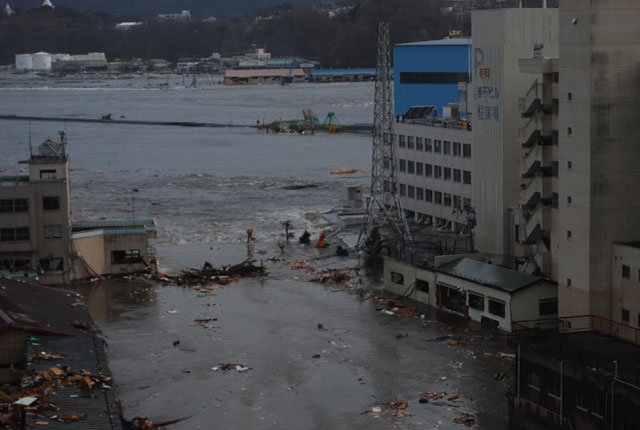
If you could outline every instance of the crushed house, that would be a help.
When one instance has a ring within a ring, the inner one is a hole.
[[[55,284],[68,282],[77,279],[108,274],[128,273],[146,270],[156,271],[155,258],[152,250],[148,245],[148,239],[156,237],[155,220],[137,220],[72,223],[69,181],[69,156],[66,151],[65,133],[60,132],[61,142],[47,140],[38,147],[37,153],[32,153],[29,159],[20,163],[28,165],[28,175],[16,176],[0,176],[0,274],[11,276],[37,276],[42,284]]]

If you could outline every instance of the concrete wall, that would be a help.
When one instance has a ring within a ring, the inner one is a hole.
[[[26,350],[25,337],[28,333],[24,331],[12,328],[0,333],[0,365],[9,365],[17,363],[25,363],[26,358],[25,355]],[[19,381],[21,377],[20,375],[14,375],[10,368],[0,367],[0,383],[13,383]]]
[[[633,246],[622,244],[612,244],[611,269],[611,311],[612,319],[634,327],[640,327],[640,243]],[[622,309],[629,311],[629,321],[622,321]],[[629,275],[628,279],[623,276],[623,266],[629,267]]]
[[[398,295],[405,295],[409,298],[420,302],[436,306],[435,285],[435,272],[424,270],[388,257],[384,257],[384,289]],[[425,293],[417,290],[415,286],[416,279],[420,279],[429,283],[429,293]],[[404,281],[402,285],[392,282],[391,272],[399,273],[403,275]]]
[[[559,227],[560,231],[558,273],[561,315],[571,315],[592,313],[619,321],[620,315],[612,314],[610,283],[612,276],[611,242],[640,238],[640,193],[634,191],[640,181],[640,169],[636,166],[640,155],[640,131],[636,125],[640,106],[640,83],[638,67],[640,60],[640,28],[637,24],[640,17],[640,3],[632,0],[615,0],[595,2],[584,0],[566,0],[561,3],[560,18],[561,22],[560,77],[561,90],[560,103],[559,186],[563,194],[572,196],[574,203],[570,205],[561,197]],[[572,100],[568,101],[568,93],[572,93]]]
[[[518,62],[519,57],[531,57],[535,43],[544,43],[543,55],[548,56],[558,56],[558,9],[517,9],[478,10],[472,12],[473,53],[472,57],[475,106],[473,121],[473,138],[472,203],[475,207],[478,224],[476,231],[478,251],[499,254],[511,254],[512,241],[510,211],[517,206],[519,187],[519,155],[518,132],[519,122],[518,98],[525,94],[531,83],[529,77],[519,73]]]

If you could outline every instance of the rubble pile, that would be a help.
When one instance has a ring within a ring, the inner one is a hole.
[[[195,269],[185,270],[179,275],[175,275],[161,274],[157,275],[157,279],[174,285],[200,287],[227,285],[233,280],[241,278],[265,276],[268,275],[263,265],[258,266],[254,264],[255,260],[248,259],[236,265],[224,266],[219,269],[214,268],[210,263],[206,262],[201,270]]]

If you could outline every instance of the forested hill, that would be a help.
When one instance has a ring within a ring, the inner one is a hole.
[[[178,13],[183,9],[190,10],[193,17],[208,17],[229,18],[242,15],[266,6],[272,6],[283,2],[283,0],[51,0],[56,7],[66,7],[80,10],[97,11],[142,18],[148,18],[155,17],[159,14]],[[15,8],[27,9],[37,7],[42,4],[42,0],[8,0],[10,5]],[[297,0],[304,3],[319,4],[324,0]]]
[[[143,25],[124,31],[115,29],[115,23],[132,18],[101,13],[86,12],[60,7],[55,9],[39,8],[20,11],[9,17],[0,14],[0,64],[13,64],[15,54],[42,51],[74,54],[99,51],[105,52],[109,60],[139,58],[163,58],[173,62],[180,58],[191,57],[209,57],[214,51],[225,55],[245,51],[252,45],[264,47],[275,56],[304,56],[316,58],[326,67],[370,67],[375,64],[376,48],[376,23],[382,20],[390,22],[391,44],[444,38],[453,30],[461,30],[463,34],[470,34],[469,14],[443,12],[439,0],[356,0],[353,4],[337,9],[319,8],[302,4],[271,9],[268,16],[262,15],[262,20],[250,15],[229,20],[204,21],[195,19],[190,22],[161,22],[153,19],[145,21]]]

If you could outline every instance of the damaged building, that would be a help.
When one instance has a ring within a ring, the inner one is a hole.
[[[142,220],[136,219],[118,221],[72,222],[69,180],[69,156],[66,151],[65,133],[60,132],[60,143],[48,139],[38,147],[37,152],[32,152],[28,160],[19,162],[28,166],[28,174],[19,176],[0,176],[0,272],[6,276],[22,276],[38,277],[42,284],[59,284],[83,278],[104,275],[156,270],[155,256],[147,241],[156,236],[156,225],[153,219]]]

